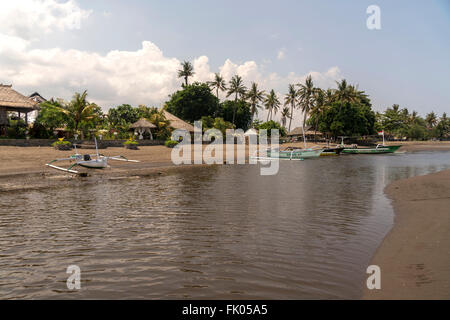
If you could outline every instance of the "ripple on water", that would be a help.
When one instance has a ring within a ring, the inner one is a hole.
[[[100,185],[82,184],[74,188],[48,189],[23,193],[2,193],[0,215],[0,297],[5,298],[209,298],[250,299],[359,298],[366,268],[373,253],[392,224],[393,214],[390,204],[383,193],[384,186],[394,180],[449,168],[448,153],[417,153],[394,156],[345,156],[293,163],[281,161],[278,176],[259,176],[259,166],[230,166],[201,168],[162,177],[105,181]],[[82,289],[76,293],[66,289],[66,267],[73,264],[79,265],[82,271]]]

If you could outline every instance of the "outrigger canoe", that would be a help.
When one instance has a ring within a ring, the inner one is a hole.
[[[328,148],[324,149],[324,151],[319,155],[322,156],[336,156],[341,154],[341,153],[344,149],[344,147],[336,147],[334,148]]]
[[[380,154],[393,153],[397,151],[401,146],[402,145],[392,146],[378,145],[374,148],[360,148],[356,147],[352,148],[344,148],[341,153],[350,154]]]
[[[315,158],[320,156],[324,149],[301,149],[283,150],[283,151],[271,149],[267,151],[267,157],[272,158],[284,159],[289,160],[297,160],[311,158]]]

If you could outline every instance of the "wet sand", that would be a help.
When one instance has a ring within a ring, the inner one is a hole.
[[[392,199],[396,216],[394,226],[377,251],[370,264],[381,267],[381,290],[365,290],[363,299],[450,299],[450,170],[394,182],[387,187],[385,191],[388,197]]]

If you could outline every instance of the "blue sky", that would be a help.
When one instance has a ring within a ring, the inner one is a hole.
[[[229,59],[235,66],[234,70],[247,62],[254,62],[256,66],[255,77],[263,82],[262,86],[273,86],[280,95],[286,91],[288,80],[299,79],[311,72],[317,72],[317,84],[324,86],[332,85],[336,79],[345,78],[351,83],[356,83],[369,94],[376,110],[382,110],[395,103],[424,114],[432,110],[440,114],[450,110],[450,2],[445,0],[425,1],[366,1],[362,0],[318,1],[232,1],[196,0],[147,1],[77,0],[76,5],[83,10],[89,10],[89,17],[82,19],[80,27],[53,31],[40,36],[39,40],[30,42],[28,49],[49,50],[54,47],[64,51],[76,50],[81,53],[106,57],[111,51],[126,52],[135,52],[142,48],[142,41],[149,41],[161,51],[165,61],[195,60],[202,56],[207,57],[207,65],[209,73],[218,72]],[[107,88],[101,83],[93,83],[79,75],[74,82],[62,75],[60,81],[68,81],[66,87],[51,93],[52,85],[43,83],[41,89],[47,94],[64,96],[86,83],[91,85],[91,97],[108,105],[123,103],[127,97],[134,102],[135,95],[131,90],[109,100],[105,98],[118,88]],[[366,8],[374,3],[381,8],[381,30],[367,30],[366,25]],[[158,96],[148,96],[148,104],[162,105],[165,93]],[[31,90],[33,85],[39,89],[39,83],[19,82],[19,87]],[[331,68],[336,68],[340,71],[326,73]],[[0,82],[6,77],[0,73]],[[2,58],[0,49],[0,66]],[[296,73],[290,77],[289,72]]]

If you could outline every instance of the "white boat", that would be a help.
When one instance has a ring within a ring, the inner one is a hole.
[[[100,154],[99,155],[97,141],[94,137],[96,149],[96,154],[93,155],[89,154],[82,155],[77,153],[76,145],[75,148],[75,154],[67,158],[56,159],[47,164],[47,166],[57,170],[68,172],[68,173],[79,174],[78,170],[72,170],[76,166],[80,166],[93,169],[102,169],[108,167],[108,160],[124,161],[129,162],[140,162],[136,160],[130,160],[122,156],[118,156],[108,157]],[[75,161],[75,163],[71,165],[67,168],[62,168],[53,164],[60,161]]]

